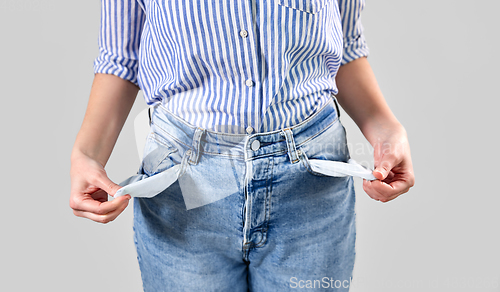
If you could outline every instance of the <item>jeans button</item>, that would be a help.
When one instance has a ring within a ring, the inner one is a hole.
[[[260,147],[260,142],[258,140],[254,140],[251,144],[251,148],[253,151],[257,151]]]

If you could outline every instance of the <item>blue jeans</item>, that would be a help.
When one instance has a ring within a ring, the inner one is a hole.
[[[139,174],[145,177],[157,175],[176,165],[182,165],[182,176],[167,188],[151,198],[134,197],[134,239],[145,292],[173,291],[284,291],[308,288],[348,291],[355,258],[355,195],[352,176],[331,176],[318,172],[311,167],[310,161],[317,160],[348,162],[350,158],[347,146],[345,129],[338,118],[334,98],[314,114],[298,125],[279,131],[244,135],[215,132],[193,126],[176,117],[161,106],[154,107],[150,132]]]

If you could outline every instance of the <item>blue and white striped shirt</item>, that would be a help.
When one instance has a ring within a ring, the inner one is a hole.
[[[227,0],[102,0],[100,33],[98,39],[100,53],[94,62],[94,73],[112,74],[136,84],[143,92],[147,104],[154,105],[160,103],[176,115],[195,126],[223,132],[244,133],[248,126],[258,132],[267,132],[295,125],[319,109],[337,90],[335,79],[339,66],[369,54],[359,16],[365,4],[364,0],[257,0],[253,1]]]

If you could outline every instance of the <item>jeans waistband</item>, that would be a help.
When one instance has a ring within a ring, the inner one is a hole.
[[[301,122],[293,126],[270,132],[247,134],[236,134],[217,132],[192,125],[176,116],[160,104],[155,106],[151,115],[151,130],[167,139],[173,139],[189,148],[189,163],[196,165],[200,155],[216,155],[230,159],[241,159],[247,160],[272,155],[288,153],[291,162],[295,163],[299,161],[296,148],[322,132],[338,120],[338,106],[335,98],[332,94],[332,98],[314,113]]]
[[[326,131],[339,122],[336,101],[333,97],[316,112],[297,125],[270,132],[250,134],[233,134],[216,132],[191,125],[159,105],[155,107],[151,119],[151,131],[158,143],[164,143],[166,147],[159,147],[151,159],[160,159],[175,152],[174,148],[180,151],[175,155],[178,161],[155,174],[147,174],[142,171],[120,183],[123,187],[116,192],[115,198],[127,194],[136,197],[145,197],[150,198],[160,193],[182,177],[186,171],[190,171],[191,175],[196,173],[196,169],[206,170],[202,176],[198,175],[198,184],[207,184],[207,172],[216,171],[217,167],[233,168],[237,162],[242,170],[240,162],[245,164],[245,187],[254,176],[253,165],[260,165],[258,158],[273,155],[287,155],[291,164],[303,162],[310,172],[328,176],[344,177],[349,176],[358,176],[368,180],[375,180],[371,170],[360,165],[349,157],[347,162],[306,157],[308,146],[304,144]],[[188,180],[180,183],[184,186],[182,192],[187,210],[214,202],[223,198],[220,194],[203,192],[201,188],[194,184],[191,176]],[[331,135],[332,142],[341,145],[345,142],[345,135]],[[200,164],[202,168],[192,167],[187,164],[198,164],[200,156],[204,158]],[[205,155],[218,156],[210,162],[206,159]],[[174,162],[164,158],[163,162]],[[226,161],[233,159],[238,161]]]

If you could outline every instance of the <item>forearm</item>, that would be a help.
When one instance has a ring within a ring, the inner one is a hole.
[[[99,73],[95,75],[86,112],[79,132],[76,138],[72,153],[72,160],[83,154],[96,160],[104,166],[108,160],[119,135],[137,95],[139,88],[130,82],[113,75]]]
[[[380,133],[380,129],[385,129],[389,132],[400,131],[404,131],[404,129],[394,115],[387,104],[379,87],[374,74],[366,57],[361,57],[340,67],[336,79],[337,86],[339,91],[336,97],[342,107],[346,112],[354,121],[367,139],[372,145],[377,141],[377,137],[371,133]]]

